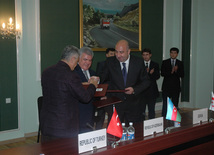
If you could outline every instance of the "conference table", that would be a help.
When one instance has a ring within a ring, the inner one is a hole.
[[[135,139],[119,142],[118,145],[114,145],[112,138],[116,138],[108,134],[108,139],[107,146],[96,150],[83,153],[83,155],[94,154],[99,154],[104,155],[111,154],[109,155],[120,154],[157,154],[203,154],[214,154],[214,121],[211,119],[214,118],[214,112],[209,110],[208,113],[208,121],[202,122],[195,124],[192,123],[193,117],[193,112],[187,112],[181,113],[182,119],[181,126],[176,128],[171,127],[174,125],[173,122],[165,119],[164,120],[164,131],[159,133],[155,133],[151,135],[144,137],[143,132],[143,122],[134,123],[135,131]],[[59,139],[44,143],[39,143],[21,147],[13,148],[5,150],[0,151],[0,155],[38,155],[42,154],[47,155],[63,155],[78,154],[78,138]],[[168,129],[169,126],[172,129],[167,131],[165,129]]]

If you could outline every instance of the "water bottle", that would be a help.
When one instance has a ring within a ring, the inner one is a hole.
[[[133,123],[131,122],[129,122],[129,127],[127,128],[128,136],[128,140],[134,139],[135,137],[135,130],[133,126]]]
[[[125,127],[125,123],[122,123],[123,133],[121,139],[121,141],[126,141],[127,139],[127,128]]]

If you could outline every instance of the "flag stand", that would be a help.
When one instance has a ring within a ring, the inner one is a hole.
[[[115,147],[118,146],[120,141],[120,138],[118,141],[114,135],[112,138],[110,137],[109,136],[107,142],[109,143],[107,144],[113,147],[113,148],[117,148]]]

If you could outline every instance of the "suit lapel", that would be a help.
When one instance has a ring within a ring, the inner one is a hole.
[[[150,61],[149,71],[154,68],[154,64],[153,61]]]
[[[132,56],[130,55],[129,65],[128,69],[127,80],[126,84],[128,87],[128,82],[131,81],[132,77],[134,74],[131,72],[135,70],[134,67],[135,66],[134,63],[135,63]]]
[[[82,70],[78,64],[76,67],[76,70],[78,74],[79,75],[82,82],[87,82],[87,80]]]

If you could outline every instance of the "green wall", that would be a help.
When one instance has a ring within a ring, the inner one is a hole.
[[[64,0],[60,3],[56,0],[44,0],[40,2],[41,34],[41,62],[42,60],[41,66],[42,70],[49,66],[54,64],[60,59],[60,55],[62,50],[66,45],[71,44],[75,45],[75,46],[79,47],[79,14],[79,0],[72,1],[68,0]],[[153,55],[153,59],[161,64],[162,58],[162,47],[163,39],[162,41],[163,31],[162,33],[163,27],[163,0],[142,0],[142,48],[149,47],[152,49]],[[105,52],[101,51],[95,51],[95,55],[93,60],[92,69],[96,70],[96,65],[98,61],[103,61],[105,58]],[[134,55],[141,56],[140,52],[133,52]]]
[[[0,38],[0,74],[1,72],[0,79],[0,131],[11,129],[15,129],[18,128],[18,113],[17,92],[17,72],[16,45],[16,40],[14,39],[4,39]],[[14,20],[15,12],[15,7],[14,0],[1,0],[0,3],[0,23],[7,22],[11,16]],[[5,99],[7,98],[11,98],[11,102],[12,103],[6,104]]]
[[[40,1],[40,18],[41,40],[41,69],[42,71],[47,67],[54,64],[59,61],[61,54],[61,52],[66,45],[70,45],[71,44],[75,46],[79,47],[79,11],[78,7],[79,5],[79,1],[77,0],[64,0],[59,2],[59,0],[44,0]]]

